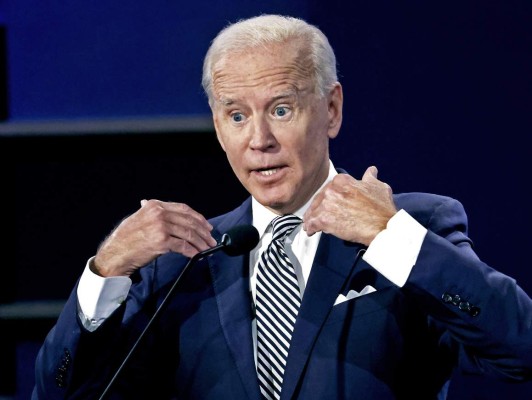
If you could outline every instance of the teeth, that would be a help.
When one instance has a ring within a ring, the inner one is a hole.
[[[260,174],[266,176],[270,176],[277,172],[277,170],[279,169],[276,168],[272,169],[264,170],[260,171]]]

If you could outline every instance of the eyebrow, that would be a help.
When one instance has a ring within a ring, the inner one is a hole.
[[[283,92],[275,96],[268,100],[268,104],[270,104],[276,102],[276,101],[288,98],[297,98],[297,95],[298,91],[296,90],[291,90],[289,91]],[[220,97],[217,101],[222,105],[226,107],[227,107],[239,102],[239,100],[226,97]]]
[[[291,90],[282,93],[278,95],[273,97],[270,102],[274,102],[282,99],[289,98],[297,98],[298,96],[299,91],[295,90]]]
[[[233,99],[220,97],[220,98],[217,99],[217,102],[226,107],[231,105],[235,103],[235,101]]]

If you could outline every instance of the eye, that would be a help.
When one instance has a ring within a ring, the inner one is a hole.
[[[275,108],[274,111],[275,116],[279,117],[283,117],[287,115],[289,112],[289,111],[288,107],[283,106],[279,106]]]
[[[239,123],[243,121],[244,117],[243,117],[242,113],[234,112],[236,113],[231,114],[231,116],[230,116],[233,122]]]

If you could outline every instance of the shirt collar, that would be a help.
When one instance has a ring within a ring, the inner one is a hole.
[[[252,197],[252,206],[253,226],[258,230],[260,238],[262,238],[272,220],[278,215],[261,204],[254,198]],[[303,206],[294,212],[293,214],[301,218],[302,219],[304,214],[309,207],[316,194],[329,182],[338,174],[333,164],[329,159],[329,172],[327,178],[320,187]]]

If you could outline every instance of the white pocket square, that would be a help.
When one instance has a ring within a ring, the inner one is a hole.
[[[373,286],[367,285],[359,292],[352,290],[349,291],[346,296],[340,294],[337,298],[334,304],[335,305],[339,304],[345,301],[351,300],[351,299],[365,295],[376,291],[376,290]]]

